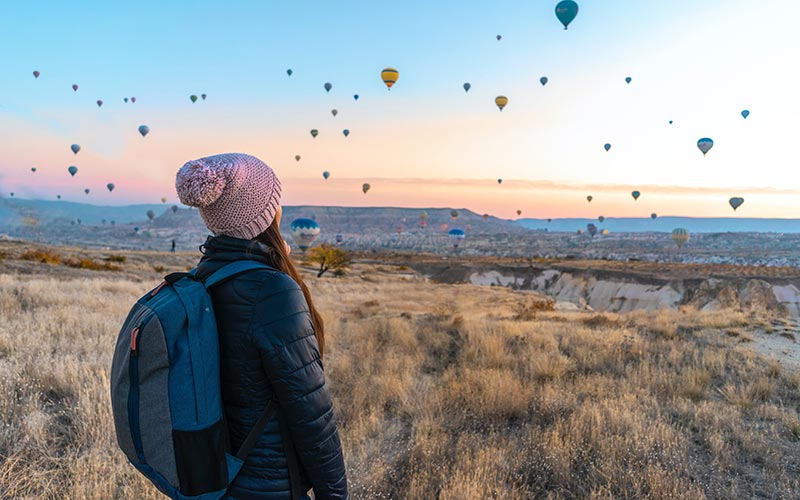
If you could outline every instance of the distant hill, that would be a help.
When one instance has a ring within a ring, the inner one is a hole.
[[[692,233],[756,232],[773,233],[800,233],[800,219],[733,218],[698,218],[665,216],[652,220],[648,218],[620,218],[606,217],[602,224],[596,219],[571,218],[567,219],[554,219],[550,223],[542,219],[521,219],[517,222],[524,227],[535,230],[545,230],[559,232],[574,232],[578,229],[585,229],[588,223],[593,223],[600,229],[607,229],[613,233],[650,232],[670,232],[676,227],[686,228]]]
[[[101,224],[103,220],[109,222],[113,219],[116,223],[123,224],[132,223],[147,220],[146,212],[152,209],[156,214],[160,214],[169,209],[171,205],[159,204],[147,204],[120,206],[101,206],[65,201],[41,200],[35,200],[16,198],[0,198],[0,230],[6,230],[17,226],[35,223],[41,225],[46,225],[60,220],[68,223],[80,219],[83,224]]]

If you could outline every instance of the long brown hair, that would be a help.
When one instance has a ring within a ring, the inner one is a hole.
[[[278,218],[263,232],[256,237],[255,240],[269,247],[272,251],[272,264],[275,268],[291,277],[300,287],[308,305],[311,317],[313,329],[319,346],[320,356],[322,356],[324,351],[324,324],[321,316],[315,307],[310,293],[300,274],[294,264],[287,251],[284,240],[280,232]]]

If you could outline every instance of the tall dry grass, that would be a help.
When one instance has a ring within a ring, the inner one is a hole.
[[[746,350],[726,330],[747,327],[749,319],[738,313],[703,314],[689,311],[594,316],[540,311],[530,318],[520,314],[520,303],[535,300],[533,295],[499,288],[436,285],[395,275],[390,270],[357,265],[347,278],[308,279],[327,322],[326,374],[335,398],[353,498],[438,499],[800,498],[800,377]],[[137,475],[117,450],[110,417],[108,370],[116,333],[129,307],[148,285],[84,271],[86,277],[0,276],[0,498],[155,499],[159,494]]]

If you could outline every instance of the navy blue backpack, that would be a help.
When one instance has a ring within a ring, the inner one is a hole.
[[[202,282],[194,277],[194,272],[171,274],[157,287],[138,300],[129,313],[117,340],[111,371],[111,400],[118,444],[131,463],[165,494],[174,499],[216,500],[222,498],[242,467],[245,459],[275,411],[275,404],[269,404],[239,449],[232,452],[225,422],[221,395],[219,342],[215,317],[208,289],[238,275],[256,269],[272,269],[265,264],[250,260],[242,260],[225,265]]]

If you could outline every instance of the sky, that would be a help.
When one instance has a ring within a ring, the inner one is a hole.
[[[176,200],[174,174],[185,161],[222,152],[245,152],[259,157],[275,169],[284,184],[284,204],[363,206],[457,207],[509,218],[524,217],[647,217],[651,214],[695,216],[800,217],[800,156],[794,142],[800,111],[798,92],[800,37],[796,28],[800,2],[785,0],[581,1],[578,16],[566,31],[554,16],[555,1],[432,2],[292,1],[101,2],[9,2],[0,20],[0,194],[14,196],[116,204]],[[400,71],[398,83],[388,92],[379,75],[387,65]],[[695,145],[704,136],[716,143],[705,158]],[[727,204],[731,196],[744,196],[745,204],[735,212]],[[493,103],[496,95],[506,95],[510,102],[501,113]],[[152,131],[143,139],[136,130],[143,123]],[[188,96],[206,93],[208,98],[192,103]],[[80,168],[75,178],[66,173],[70,164]],[[79,155],[69,151],[73,142],[82,145]],[[365,196],[360,190],[364,181],[373,187]],[[631,198],[632,189],[643,193],[637,202]],[[135,105],[122,99],[136,96]]]

